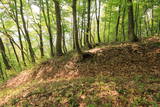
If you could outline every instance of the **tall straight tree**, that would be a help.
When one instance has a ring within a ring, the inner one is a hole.
[[[63,55],[62,50],[62,27],[61,23],[62,25],[61,20],[61,12],[60,5],[58,0],[53,0],[55,5],[56,20],[57,29],[57,33],[56,46],[56,55],[58,56],[62,56]]]
[[[74,34],[73,35],[75,39],[74,38],[75,42],[75,47],[77,52],[80,53],[81,53],[81,52],[78,40],[78,33],[77,20],[77,9],[76,4],[77,6],[77,0],[72,0],[72,5],[73,19],[73,32]]]
[[[42,5],[43,1],[41,0],[39,0],[38,4],[39,8],[38,18],[37,21],[35,17],[32,8],[31,10],[33,18],[33,22],[35,23],[38,28],[38,29],[33,26],[33,28],[39,37],[39,45],[41,46],[39,46],[41,57],[42,59],[44,56],[44,48],[43,39],[42,26]]]
[[[51,26],[50,14],[50,10],[48,0],[45,0],[46,6],[47,6],[47,10],[45,12],[45,8],[43,0],[41,0],[43,1],[39,3],[42,3],[42,7],[43,17],[44,17],[46,26],[48,31],[49,36],[50,50],[50,54],[52,58],[54,56],[53,47],[53,40]],[[47,14],[46,15],[46,13],[47,13]]]
[[[101,0],[97,0],[99,1],[95,0],[96,14],[97,28],[97,34],[98,42],[100,43],[101,42],[100,35],[100,20],[101,10],[100,12],[101,6]]]
[[[133,9],[133,5],[132,0],[127,0],[128,2],[128,34],[130,41],[134,42],[138,41],[138,38],[135,33],[134,28],[135,27],[134,24],[134,18]]]
[[[20,0],[20,12],[22,20],[23,27],[25,34],[26,39],[28,44],[30,54],[32,62],[35,63],[35,57],[34,53],[31,42],[28,30],[26,24],[26,22],[24,16],[23,8],[23,4],[22,0]]]
[[[6,54],[4,45],[2,40],[0,36],[0,50],[3,60],[4,63],[6,67],[6,69],[9,69],[7,70],[11,69],[11,65],[9,63],[8,58]]]
[[[123,11],[122,17],[122,21],[121,24],[122,22],[121,27],[122,25],[121,29],[122,27],[123,40],[124,42],[126,40],[125,27],[125,17],[126,13],[125,15],[126,11],[126,8],[123,4],[123,9],[122,7]],[[126,2],[125,1],[125,3],[126,3]]]
[[[85,38],[87,46],[89,49],[92,48],[91,44],[89,42],[89,38],[91,26],[91,20],[90,22],[91,16],[90,18],[91,8],[91,0],[88,0],[88,15],[87,13],[88,17],[87,15],[88,21],[87,22],[87,26],[86,39]]]
[[[120,3],[118,8],[119,10],[118,11],[118,15],[116,27],[116,34],[115,41],[118,41],[118,37],[119,29],[119,25],[121,17],[121,5]],[[120,1],[121,4],[121,0]]]

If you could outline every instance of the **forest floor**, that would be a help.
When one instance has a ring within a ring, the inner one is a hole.
[[[44,62],[30,70],[23,71],[17,76],[6,82],[0,89],[0,106],[9,107],[36,107],[34,106],[41,107],[138,107],[136,106],[145,107],[160,107],[160,38],[156,37],[152,37],[144,40],[143,42],[132,43],[128,43],[110,44],[97,47],[88,51],[88,52],[92,53],[92,57],[86,57],[86,59],[77,62],[77,56],[72,53],[59,58],[55,58]]]

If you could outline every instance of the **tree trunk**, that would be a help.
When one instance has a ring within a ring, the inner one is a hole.
[[[39,32],[37,32],[37,33],[39,37],[40,44],[40,48],[41,58],[45,57],[44,56],[44,49],[43,42],[42,29],[42,17],[41,19],[42,15],[42,1],[41,0],[39,1],[40,5],[40,9],[39,18],[39,22],[35,24],[37,24],[39,28]]]
[[[63,43],[63,52],[66,53],[67,53],[67,49],[65,39],[65,29],[62,23],[63,31],[62,29],[63,33],[62,37]]]
[[[10,38],[10,42],[12,47],[17,61],[20,68],[21,70],[21,65],[19,59],[19,58],[14,45],[12,40]]]
[[[0,73],[3,80],[5,79],[2,67],[1,62],[0,63]]]
[[[73,19],[73,29],[75,41],[76,52],[77,51],[80,55],[81,51],[78,40],[78,33],[77,20],[77,5],[76,7],[77,3],[77,0],[72,0],[72,5]]]
[[[100,43],[101,42],[100,35],[100,14],[101,4],[101,0],[99,0],[99,5],[97,5],[97,0],[95,0],[96,14],[97,28],[97,34],[98,42]]]
[[[88,19],[87,26],[86,39],[86,43],[88,48],[91,49],[92,47],[90,43],[89,42],[89,36],[91,27],[90,24],[91,26],[90,20],[90,16],[91,4],[91,0],[88,0]]]
[[[123,41],[127,40],[126,39],[125,28],[125,23],[124,25],[125,19],[126,8],[125,6],[123,10],[122,23],[122,29],[123,37]]]
[[[12,41],[13,38],[9,35],[5,26],[3,19],[1,19],[2,24],[4,32],[3,31],[4,36],[5,34],[9,40],[14,52],[14,54],[16,58],[18,65],[19,63],[20,69],[21,67],[21,66],[18,55],[16,51],[15,47],[13,43],[14,40]]]
[[[128,34],[130,41],[135,42],[139,41],[138,40],[138,39],[134,31],[134,21],[133,8],[132,0],[128,0]]]
[[[20,0],[20,12],[22,20],[24,30],[26,38],[28,45],[29,50],[32,62],[35,63],[35,55],[32,47],[31,40],[30,39],[28,30],[26,24],[24,17],[23,8],[23,4],[22,0]]]
[[[24,66],[26,66],[25,58],[24,54],[24,50],[22,40],[22,35],[21,34],[19,21],[18,14],[17,2],[18,1],[14,0],[15,8],[15,21],[18,33],[19,37],[20,49],[21,47],[20,52],[21,50],[21,55],[23,62]]]
[[[121,5],[119,5],[118,18],[117,18],[116,31],[116,36],[115,41],[118,41],[118,36],[119,30],[119,26],[121,15],[120,16],[121,10]]]
[[[0,36],[0,50],[3,60],[4,63],[6,67],[6,69],[10,70],[11,69],[11,65],[9,63],[8,58],[6,54],[4,45],[2,40]]]
[[[54,56],[53,47],[53,40],[51,26],[50,13],[50,9],[49,5],[48,0],[46,0],[47,12],[47,21],[48,19],[47,27],[49,35],[50,49],[51,54],[50,52],[51,56],[52,58]]]
[[[57,34],[56,47],[56,55],[58,56],[62,56],[63,55],[62,50],[62,42],[61,44],[62,40],[62,33],[61,20],[61,12],[60,8],[59,1],[55,0],[53,0],[55,5],[56,18],[57,28]]]

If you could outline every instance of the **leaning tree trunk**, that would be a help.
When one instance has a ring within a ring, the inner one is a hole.
[[[28,45],[31,58],[32,62],[35,63],[35,57],[34,53],[31,42],[28,30],[26,24],[25,18],[24,17],[23,8],[23,4],[22,0],[20,0],[20,15],[21,13],[22,22],[25,34]]]
[[[8,58],[6,54],[4,45],[2,39],[0,37],[0,50],[3,60],[4,63],[6,67],[6,69],[10,70],[11,69],[11,65],[9,63]]]
[[[1,63],[0,61],[0,73],[3,80],[4,82],[5,76],[4,78],[4,74]]]
[[[2,18],[1,20],[4,32],[3,31],[4,36],[5,34],[6,36],[9,40],[14,52],[14,54],[18,63],[20,68],[21,68],[20,60],[19,59],[18,55],[16,51],[16,49],[13,43],[14,40],[13,39],[8,33],[3,20]]]
[[[22,40],[22,35],[21,34],[19,20],[18,15],[17,2],[18,1],[14,0],[15,8],[15,21],[18,32],[19,38],[20,47],[21,49],[20,48],[21,54],[22,59],[23,61],[25,67],[26,65],[26,63],[24,54],[24,50]]]

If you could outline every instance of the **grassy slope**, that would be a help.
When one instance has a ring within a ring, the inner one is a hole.
[[[85,60],[78,62],[76,60],[77,57],[67,56],[67,55],[58,59],[51,60],[44,62],[37,67],[33,69],[31,73],[27,74],[28,80],[23,81],[25,77],[24,74],[22,79],[20,74],[19,76],[20,80],[13,79],[9,86],[6,85],[6,87],[1,89],[0,94],[0,104],[8,102],[4,106],[26,106],[53,107],[79,107],[108,107],[115,106],[119,107],[142,106],[146,107],[147,106],[160,107],[160,44],[160,40],[157,38],[152,38],[146,42],[140,43],[128,43],[113,45],[109,45],[89,50],[93,54],[93,58],[86,58]],[[22,81],[21,84],[16,85],[15,82]]]

